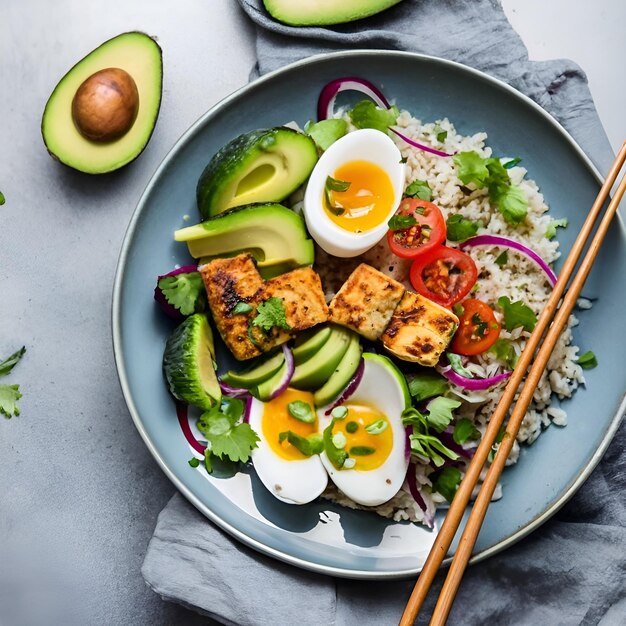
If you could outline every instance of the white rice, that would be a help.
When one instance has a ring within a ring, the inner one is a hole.
[[[466,218],[483,223],[477,234],[497,234],[522,242],[536,252],[549,264],[559,257],[557,239],[549,240],[545,236],[551,217],[547,215],[548,208],[535,182],[525,178],[526,170],[519,165],[508,170],[512,181],[520,186],[529,201],[528,215],[522,225],[511,227],[490,203],[486,189],[468,190],[458,178],[454,161],[412,148],[399,138],[392,136],[406,161],[407,169],[406,185],[417,179],[427,181],[433,192],[433,199],[446,217],[451,213],[459,213]],[[507,464],[515,464],[519,455],[519,443],[530,444],[551,424],[566,426],[567,416],[556,400],[570,397],[584,379],[581,367],[576,362],[579,348],[572,344],[572,329],[578,322],[572,315],[566,330],[562,333],[534,395]],[[542,271],[526,257],[509,249],[507,264],[502,267],[494,262],[502,250],[496,247],[476,247],[469,251],[479,270],[478,286],[474,296],[489,303],[496,311],[496,317],[502,318],[495,305],[499,297],[508,296],[511,301],[523,301],[539,315],[553,289]],[[468,136],[459,135],[448,118],[424,124],[403,110],[396,121],[404,134],[417,141],[450,152],[475,151],[483,157],[493,156],[491,150],[486,144],[487,134],[483,132]],[[335,259],[316,249],[316,268],[320,273],[330,299],[357,264],[365,261],[408,285],[408,271],[411,263],[393,256],[384,241],[357,259]],[[427,506],[426,514],[415,502],[406,483],[394,498],[373,510],[388,518],[432,524],[432,517],[436,507],[447,504],[440,494],[431,492],[430,474],[435,470],[426,460],[416,463],[416,480]],[[503,391],[501,386],[484,391],[470,392],[452,386],[450,394],[463,402],[455,415],[472,419],[482,433]],[[476,377],[489,377],[506,367],[487,351],[467,366]],[[508,333],[503,327],[500,337],[511,341],[518,356],[523,349],[529,333],[519,327]],[[361,508],[332,486],[324,495],[352,508]],[[442,130],[448,131],[443,145],[436,141],[436,134]],[[592,303],[583,300],[579,309],[589,308]]]

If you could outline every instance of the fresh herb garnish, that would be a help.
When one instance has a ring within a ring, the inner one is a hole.
[[[4,195],[1,191],[0,193],[0,205],[4,205],[6,200]]]
[[[192,468],[196,468],[199,466],[200,462],[198,458],[194,457],[188,461],[188,463]]]
[[[478,229],[481,225],[480,223],[463,217],[463,216],[457,213],[449,216],[446,221],[447,237],[448,240],[458,242],[464,241],[476,235]]]
[[[458,374],[467,378],[473,378],[472,373],[463,366],[462,359],[460,355],[451,352],[447,352],[446,355],[453,371],[454,371]]]
[[[309,403],[301,400],[296,400],[288,403],[287,408],[290,415],[299,421],[310,424],[315,422],[316,416]]]
[[[454,314],[458,317],[462,316],[464,312],[465,308],[464,307],[461,303],[457,303],[453,305],[452,309]]]
[[[372,128],[383,132],[387,132],[388,128],[396,123],[399,111],[395,105],[387,109],[377,107],[375,103],[370,100],[362,100],[355,105],[349,112],[349,116],[354,126],[359,129],[366,128]]]
[[[598,363],[597,358],[593,351],[588,351],[581,355],[580,355],[576,361],[583,369],[591,369],[597,367]]]
[[[506,426],[502,425],[499,430],[494,442],[494,444],[491,449],[488,456],[488,462],[492,462],[498,449],[499,445],[502,441],[506,432]]]
[[[494,354],[497,359],[505,363],[510,369],[514,369],[518,360],[518,356],[511,341],[500,337],[489,349],[489,352]]]
[[[367,446],[354,446],[350,448],[349,453],[354,456],[368,456],[373,454],[377,451],[374,448]]]
[[[257,306],[257,315],[250,320],[250,325],[259,328],[267,335],[272,328],[278,328],[286,331],[291,330],[291,326],[286,322],[286,313],[283,301],[277,297],[271,297]]]
[[[286,440],[300,451],[304,455],[308,457],[321,453],[324,449],[323,438],[320,433],[314,433],[306,437],[303,437],[290,430],[279,433],[279,443],[282,443]]]
[[[458,444],[463,444],[470,440],[478,440],[481,436],[480,431],[476,428],[471,420],[467,418],[461,418],[455,425],[453,433],[453,439]]]
[[[407,379],[409,391],[415,402],[419,402],[432,397],[444,394],[449,388],[449,384],[446,379],[435,372],[424,371],[426,372],[417,374]]]
[[[504,315],[504,326],[508,332],[518,327],[522,327],[529,332],[532,332],[537,322],[537,318],[533,310],[521,301],[511,302],[507,296],[502,296],[497,300],[498,305],[501,309]]]
[[[418,223],[416,218],[413,215],[395,214],[390,219],[388,222],[388,226],[390,230],[394,231],[403,230],[410,228]]]
[[[457,491],[461,478],[461,473],[457,468],[451,467],[448,467],[433,473],[430,477],[432,481],[432,489],[442,495],[450,503]]]
[[[208,457],[215,456],[221,459],[225,457],[234,462],[247,462],[253,449],[257,447],[259,437],[252,429],[249,424],[240,422],[244,409],[244,403],[241,399],[223,397],[221,402],[208,411],[203,413],[198,420],[198,428],[207,438]]]
[[[516,157],[502,164],[505,169],[510,169],[520,163],[522,159],[520,157]]]
[[[443,432],[449,425],[453,418],[452,411],[461,405],[460,401],[451,399],[443,396],[440,396],[430,401],[427,407],[427,421],[429,425],[438,432]]]
[[[499,266],[502,267],[508,263],[508,252],[509,251],[505,250],[495,259],[495,263]]]
[[[20,410],[17,403],[19,399],[23,397],[19,390],[19,384],[0,384],[0,414],[2,414],[7,418],[20,415]],[[0,363],[0,377],[8,375],[23,356],[26,350],[24,346]]]
[[[480,338],[484,337],[486,332],[489,325],[488,323],[482,319],[478,313],[474,313],[471,320],[474,325],[474,330],[473,328],[472,334]]]
[[[344,450],[336,446],[334,442],[334,437],[332,430],[337,418],[333,418],[328,426],[323,430],[323,438],[324,450],[329,460],[335,468],[342,469],[348,460],[348,453]]]
[[[336,419],[341,420],[345,418],[348,414],[348,409],[344,406],[338,406],[334,408],[333,408],[331,412],[331,416]]]
[[[446,139],[449,131],[441,129],[441,127],[437,125],[434,130],[436,134],[436,138],[438,142],[443,143]]]
[[[355,433],[359,428],[359,424],[354,421],[350,421],[346,424],[345,428],[346,432],[350,433],[351,434]]]
[[[458,459],[458,455],[443,444],[438,437],[431,434],[428,416],[420,412],[413,407],[404,410],[402,414],[403,425],[412,427],[412,432],[409,437],[412,452],[428,459],[432,459],[436,467],[441,467],[445,461],[444,456],[452,460]]]
[[[495,205],[508,223],[514,225],[521,223],[527,214],[528,204],[527,198],[521,188],[512,184],[507,170],[497,158],[491,157],[485,158],[481,157],[474,151],[458,153],[452,157],[458,169],[458,177],[465,185],[473,184],[478,188],[487,188],[490,199]]]
[[[432,190],[427,181],[419,180],[415,180],[407,187],[404,193],[405,196],[422,200],[428,201],[432,201]]]
[[[338,203],[334,203],[330,192],[346,192],[352,184],[348,181],[344,181],[328,176],[325,185],[325,201],[328,209],[334,214],[338,216],[341,215],[345,212],[345,208]]]
[[[232,310],[231,315],[239,315],[246,314],[252,311],[253,307],[249,304],[243,301],[239,301]]]
[[[311,120],[306,123],[304,127],[304,132],[311,137],[320,150],[324,151],[340,138],[347,134],[348,128],[347,122],[342,119],[326,119],[315,123]]]
[[[551,219],[546,230],[545,235],[546,239],[553,239],[556,235],[556,231],[557,227],[565,228],[568,224],[568,218],[562,218],[560,219]]]
[[[202,310],[202,305],[204,301],[205,290],[202,278],[199,272],[189,272],[161,278],[158,282],[158,287],[161,291],[170,305],[179,310],[181,314],[187,316]]]
[[[378,435],[382,434],[386,430],[388,426],[388,422],[381,418],[366,426],[365,425],[365,429],[369,434]]]

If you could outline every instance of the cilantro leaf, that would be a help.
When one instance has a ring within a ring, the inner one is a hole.
[[[413,376],[407,380],[409,391],[414,400],[417,402],[436,396],[444,394],[449,388],[449,384],[445,378],[434,372],[425,372]]]
[[[429,426],[438,432],[443,432],[453,419],[452,411],[461,405],[460,401],[455,400],[441,396],[431,400],[427,407],[427,414],[426,418]]]
[[[449,216],[446,221],[447,237],[448,240],[458,242],[464,241],[476,235],[477,231],[480,226],[480,223],[466,218],[459,214],[454,214]]]
[[[190,272],[175,275],[162,277],[158,282],[158,287],[161,291],[169,304],[178,310],[184,315],[192,315],[198,308],[198,303],[204,291],[204,285],[201,275],[197,272]]]
[[[457,167],[458,171],[458,177],[465,185],[473,183],[477,188],[481,188],[485,186],[490,173],[487,167],[487,159],[482,158],[474,151],[461,152],[453,156],[453,161]]]
[[[455,461],[459,456],[453,451],[446,447],[437,437],[430,434],[429,416],[423,414],[413,407],[403,410],[402,417],[403,425],[412,427],[412,431],[409,437],[412,452],[432,460],[436,467],[443,465],[445,461],[444,456]],[[437,420],[436,414],[433,420]]]
[[[306,437],[302,437],[291,430],[279,433],[279,444],[286,440],[303,454],[308,457],[321,453],[324,449],[323,437],[321,433],[314,433]]]
[[[194,457],[190,459],[189,459],[188,463],[192,468],[196,468],[199,466],[200,462],[198,458]]]
[[[518,360],[518,356],[511,341],[500,337],[488,350],[491,353],[499,360],[505,363],[510,369],[514,369]]]
[[[592,351],[588,351],[581,355],[580,355],[576,361],[583,369],[591,369],[597,367],[598,363],[596,355]]]
[[[469,378],[473,378],[472,373],[463,366],[462,359],[460,355],[451,352],[447,352],[446,355],[453,371],[464,377]]]
[[[358,128],[371,128],[379,130],[386,133],[390,125],[394,125],[399,114],[398,108],[395,105],[388,109],[380,108],[370,100],[362,100],[355,105],[349,112],[349,116],[354,126]]]
[[[506,330],[510,331],[518,327],[522,327],[529,332],[532,332],[537,322],[537,318],[534,312],[526,305],[521,301],[511,302],[507,296],[501,296],[497,302],[504,315],[504,325]]]
[[[447,467],[434,473],[430,477],[432,481],[432,489],[444,496],[448,502],[451,502],[458,488],[461,478],[461,472],[457,468]]]
[[[427,201],[432,201],[432,190],[427,181],[419,180],[415,180],[407,187],[404,193],[405,196],[419,199]]]
[[[304,130],[313,140],[318,147],[323,151],[327,150],[333,143],[346,134],[348,130],[348,126],[346,121],[342,119],[326,119],[315,123],[310,121],[305,124]]]
[[[220,406],[220,411],[229,421],[233,425],[237,423],[243,416],[245,405],[243,400],[239,398],[231,398],[223,395]]]
[[[504,163],[503,166],[506,169],[510,169],[520,163],[522,159],[520,157],[516,157]]]
[[[525,194],[519,186],[509,186],[498,192],[497,196],[493,198],[504,218],[507,223],[514,225],[521,223],[527,215],[528,201]]]
[[[443,143],[447,137],[449,131],[441,129],[442,128],[437,125],[434,130],[436,134],[436,138],[438,142]]]
[[[508,262],[508,252],[506,249],[495,259],[495,263],[501,267],[507,264]]]
[[[257,315],[250,321],[251,325],[261,328],[266,334],[274,327],[285,330],[292,330],[286,319],[286,314],[283,302],[279,297],[271,297],[257,306]]]
[[[6,359],[0,363],[0,376],[4,376],[10,373],[14,366],[17,364],[24,354],[26,350],[24,346],[12,354]]]
[[[17,402],[23,395],[19,392],[19,385],[15,384],[14,385],[2,384],[0,386],[0,414],[2,414],[9,418],[20,415],[20,411]]]
[[[453,439],[458,444],[463,444],[469,440],[476,440],[480,438],[481,434],[470,419],[466,418],[462,418],[455,425],[453,433]]]
[[[249,304],[240,300],[234,307],[231,312],[231,316],[236,315],[246,314],[252,311],[253,307]]]
[[[555,237],[556,233],[556,228],[559,227],[565,228],[568,224],[568,218],[562,218],[560,219],[551,219],[546,230],[545,235],[546,239],[551,239]]]
[[[390,230],[394,231],[403,230],[410,228],[418,223],[415,217],[411,215],[396,214],[392,216],[388,222],[388,226]]]

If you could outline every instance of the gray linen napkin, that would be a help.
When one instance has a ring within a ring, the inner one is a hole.
[[[612,626],[626,623],[626,455],[626,429],[623,425],[599,466],[578,493],[549,523],[509,550],[467,570],[449,624],[592,625]],[[238,543],[210,523],[178,493],[161,513],[142,568],[145,581],[162,597],[185,605],[226,624],[257,626],[396,624],[408,597],[414,581],[354,582],[312,574],[266,557]],[[379,15],[357,23],[330,28],[292,28],[276,23],[264,13],[261,0],[238,0],[245,11],[257,23],[257,73],[262,74],[312,54],[358,48],[383,48],[427,53],[468,64],[500,78],[537,101],[568,129],[602,172],[607,170],[613,155],[597,115],[583,71],[571,61],[530,62],[525,48],[495,0],[407,0]],[[440,575],[423,612],[429,614],[442,579]],[[417,624],[427,623],[427,617],[419,617]]]

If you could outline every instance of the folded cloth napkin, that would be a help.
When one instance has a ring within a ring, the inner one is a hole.
[[[618,625],[626,623],[626,455],[626,427],[622,427],[597,469],[573,499],[548,523],[512,548],[468,569],[449,620],[451,624],[579,625],[586,624]],[[141,571],[148,585],[164,598],[184,605],[226,624],[246,626],[369,625],[397,624],[414,581],[367,582],[335,579],[303,571],[255,552],[220,531],[177,493],[161,513]],[[603,172],[613,158],[581,69],[570,61],[529,62],[526,49],[495,0],[407,0],[379,15],[360,22],[329,28],[293,28],[279,24],[267,16],[260,0],[238,0],[244,10],[257,24],[257,73],[262,74],[314,53],[360,48],[382,48],[427,53],[468,64],[500,78],[537,101],[567,128]],[[432,611],[435,593],[431,593],[423,615]],[[417,624],[427,623],[426,617],[419,617]],[[432,591],[442,583],[441,575]]]

